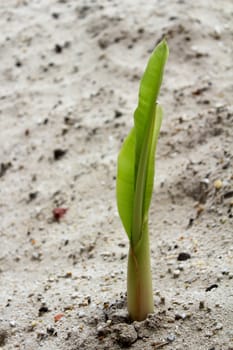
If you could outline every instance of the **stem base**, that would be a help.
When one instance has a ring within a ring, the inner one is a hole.
[[[145,319],[149,313],[153,313],[154,309],[153,297],[152,284],[152,280],[150,260],[149,238],[147,226],[145,230],[142,234],[141,238],[137,245],[134,247],[130,245],[128,257],[128,265],[127,288],[127,300],[129,316],[133,320],[141,321]]]

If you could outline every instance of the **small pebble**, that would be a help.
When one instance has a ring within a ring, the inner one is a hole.
[[[57,336],[57,332],[53,326],[49,325],[46,330],[48,332],[46,333],[53,336]]]
[[[123,346],[129,346],[134,343],[137,339],[137,333],[133,325],[132,324],[128,324],[120,323],[114,327],[114,331],[116,332],[117,336],[117,341]]]
[[[31,322],[31,328],[33,329],[37,326],[38,322],[34,320]]]
[[[200,301],[199,306],[199,310],[203,310],[205,306],[204,303],[204,301]]]
[[[110,315],[109,316],[109,317],[113,323],[120,323],[127,322],[129,317],[128,314],[127,310],[121,309],[123,310],[117,310],[113,313]]]
[[[43,331],[41,331],[37,333],[37,338],[38,340],[42,340],[47,338],[48,334]]]
[[[31,258],[31,260],[36,261],[41,261],[42,258],[42,254],[39,252],[33,252]]]
[[[56,161],[61,159],[67,152],[67,150],[65,149],[58,149],[60,148],[56,149],[53,151],[53,156],[55,161],[56,159]]]
[[[60,44],[56,44],[54,47],[55,54],[56,53],[58,54],[62,53],[63,48]]]
[[[82,318],[86,316],[86,313],[83,311],[79,311],[77,314],[79,318]]]
[[[180,275],[180,270],[176,269],[178,270],[174,270],[173,273],[173,278],[178,278]]]
[[[161,305],[165,305],[165,297],[161,297],[160,299],[160,303]]]
[[[208,331],[205,333],[205,337],[211,338],[213,336],[213,332],[212,331]]]
[[[102,322],[104,323],[100,323],[97,328],[97,332],[98,336],[104,336],[110,333],[111,333],[111,331],[109,327],[106,323]]]
[[[208,188],[209,182],[210,182],[208,178],[205,178],[200,181],[202,185],[203,184],[206,185]]]
[[[49,312],[49,310],[48,306],[45,305],[47,304],[43,305],[39,308],[38,315],[41,316],[45,313]]]
[[[176,338],[177,337],[173,334],[169,334],[166,338],[167,341],[169,342],[173,342]]]
[[[9,321],[11,322],[9,323],[12,328],[16,327],[16,323],[13,319],[13,321]]]
[[[175,320],[181,320],[179,319],[185,320],[187,317],[186,313],[180,313],[182,314],[176,313],[175,316]]]
[[[225,267],[222,271],[222,275],[229,275],[229,270],[226,268]]]
[[[223,185],[221,180],[219,179],[217,179],[216,181],[215,179],[214,186],[216,190],[220,190],[222,188],[222,184]]]
[[[223,328],[223,324],[221,323],[217,323],[214,329],[215,330],[221,330]]]
[[[178,261],[185,261],[191,258],[191,255],[190,254],[185,252],[181,252],[181,254],[180,252],[177,258]]]
[[[208,287],[207,287],[205,291],[208,292],[219,287],[218,286],[217,284],[213,284],[211,285]]]

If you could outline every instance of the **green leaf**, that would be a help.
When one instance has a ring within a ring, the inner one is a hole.
[[[154,50],[149,60],[140,84],[138,105],[134,113],[134,123],[136,131],[136,162],[135,164],[137,172],[137,169],[143,141],[145,134],[145,130],[152,112],[154,105],[157,101],[158,96],[160,88],[162,82],[164,67],[169,53],[168,48],[165,40],[164,40],[158,44]]]
[[[125,140],[118,156],[117,177],[117,199],[118,211],[123,224],[125,230],[128,235],[129,239],[131,239],[133,216],[134,187],[135,179],[135,129],[132,127],[131,131]]]
[[[160,129],[162,124],[163,112],[162,107],[158,104],[156,104],[155,113],[155,117],[154,124],[152,128],[153,129],[153,133],[151,143],[149,158],[148,163],[148,169],[145,191],[143,212],[144,222],[146,218],[147,217],[150,205],[152,195],[153,191],[154,180],[155,166],[155,158],[156,148],[159,136]]]
[[[168,54],[168,48],[166,42],[162,41],[155,49],[150,58],[140,84],[138,105],[134,114],[134,127],[124,142],[118,157],[117,186],[117,198],[118,210],[124,227],[132,244],[135,245],[141,238],[143,225],[147,219],[153,189],[154,169],[154,157],[162,119],[162,108],[156,103],[163,75],[163,71]]]
[[[152,195],[154,182],[155,156],[156,147],[157,143],[162,120],[162,108],[157,104],[153,108],[147,127],[144,138],[139,161],[137,174],[136,179],[136,185],[135,189],[134,200],[132,234],[132,242],[135,246],[140,240],[143,233],[143,227],[148,219],[148,213]]]

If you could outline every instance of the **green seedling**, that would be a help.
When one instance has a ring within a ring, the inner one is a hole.
[[[169,52],[165,39],[156,46],[149,60],[140,84],[138,105],[134,113],[134,125],[124,142],[118,156],[117,183],[117,202],[119,214],[125,230],[129,239],[128,270],[127,277],[127,300],[129,316],[133,320],[141,321],[145,319],[149,313],[153,313],[154,309],[150,255],[148,224],[148,214],[153,190],[155,162],[155,153],[161,125],[163,112],[161,106],[157,103],[157,99],[162,81],[164,68]]]

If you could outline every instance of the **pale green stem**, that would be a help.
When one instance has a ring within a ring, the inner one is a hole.
[[[144,231],[141,236],[141,238],[137,245],[133,247],[132,244],[130,245],[128,259],[128,265],[127,288],[127,299],[129,316],[133,320],[141,321],[145,319],[149,313],[153,313],[154,309],[151,272],[150,257],[149,237],[148,230],[148,226],[147,223],[144,227]]]

